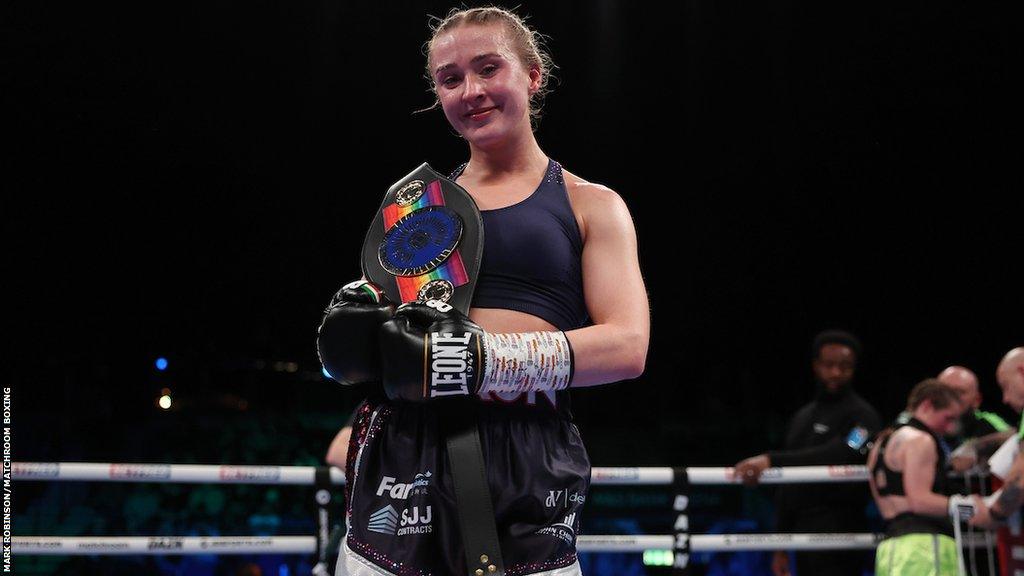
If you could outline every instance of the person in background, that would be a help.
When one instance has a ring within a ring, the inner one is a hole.
[[[877,411],[853,390],[852,385],[861,349],[858,339],[850,333],[839,330],[826,330],[815,336],[812,345],[812,370],[816,386],[815,398],[796,413],[789,423],[784,449],[750,457],[736,464],[734,473],[749,485],[756,484],[765,469],[774,466],[837,465],[863,463],[869,441],[881,428],[881,420]],[[867,529],[864,512],[869,493],[860,485],[832,485],[798,485],[780,486],[777,493],[777,532],[805,533],[861,532]],[[802,575],[829,576],[861,576],[865,555],[855,551],[822,551],[796,553],[797,572]],[[773,557],[772,569],[775,576],[791,575],[788,554],[779,550]]]
[[[1019,449],[1004,479],[1004,486],[986,502],[989,522],[985,523],[978,521],[978,526],[993,527],[998,523],[1005,522],[1008,516],[1016,512],[1024,501],[1024,458]],[[1018,444],[1024,441],[1024,347],[1017,347],[1007,352],[996,369],[996,379],[1003,393],[1003,402],[1022,415],[1021,424],[1018,428]]]
[[[927,379],[916,385],[909,394],[907,408],[911,415],[908,421],[882,433],[870,451],[867,462],[871,492],[886,523],[885,537],[876,550],[876,576],[895,576],[917,574],[931,574],[937,576],[956,576],[959,566],[953,523],[972,516],[979,511],[985,515],[985,506],[980,496],[953,495],[947,472],[948,447],[942,437],[955,431],[965,407],[957,390],[935,379]]]
[[[970,469],[979,463],[984,463],[999,446],[1016,431],[996,413],[981,410],[982,398],[979,387],[979,380],[973,371],[961,366],[949,366],[938,375],[938,380],[957,390],[965,410],[956,433],[955,449],[949,459],[952,470],[960,472]]]

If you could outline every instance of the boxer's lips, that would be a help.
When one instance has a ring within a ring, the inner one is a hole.
[[[494,110],[498,107],[490,107],[472,111],[466,114],[466,117],[472,119],[480,119],[488,116],[490,111]]]

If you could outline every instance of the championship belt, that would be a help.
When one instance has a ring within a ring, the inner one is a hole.
[[[440,300],[450,304],[468,316],[482,257],[484,236],[482,219],[475,202],[465,189],[435,171],[425,163],[390,187],[364,241],[361,260],[364,277],[380,286],[393,302]],[[484,464],[477,422],[477,404],[473,398],[445,400],[434,404],[440,413],[441,434],[445,437],[466,561],[468,575],[504,575],[505,571]]]
[[[438,300],[446,302],[468,315],[482,256],[483,246],[483,225],[479,210],[471,196],[454,182],[439,174],[424,163],[389,189],[365,239],[362,252],[362,269],[365,277],[383,288],[386,295],[394,302]]]

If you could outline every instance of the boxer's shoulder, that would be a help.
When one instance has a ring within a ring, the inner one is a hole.
[[[893,435],[891,446],[893,450],[903,447],[920,450],[933,450],[936,446],[935,441],[931,435],[921,430],[908,426],[903,426],[896,431]]]
[[[563,168],[562,173],[571,206],[580,226],[580,230],[583,241],[586,243],[588,224],[598,219],[613,217],[617,214],[628,213],[624,202],[619,194],[614,190],[604,185],[588,181],[568,171]]]
[[[618,193],[606,186],[602,184],[591,182],[566,170],[563,167],[563,177],[570,199],[575,205],[577,202],[588,205],[596,203],[611,201],[619,198]]]

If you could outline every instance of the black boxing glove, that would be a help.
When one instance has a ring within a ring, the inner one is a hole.
[[[335,294],[327,308],[318,330],[317,351],[322,365],[331,378],[345,385],[354,385],[369,382],[379,382],[381,378],[381,362],[377,340],[377,334],[382,324],[389,320],[395,308],[378,286],[365,280],[358,280],[345,285]]]
[[[563,332],[536,332],[501,334],[490,334],[449,304],[437,301],[407,303],[399,306],[393,317],[381,327],[380,338],[384,389],[389,399],[418,402],[490,392],[521,392],[559,390],[568,387],[572,376],[572,349]]]
[[[388,399],[419,402],[449,396],[464,396],[477,393],[480,369],[479,341],[484,332],[480,327],[446,303],[432,300],[426,303],[412,302],[400,305],[390,320],[384,323],[380,330],[380,345],[383,368],[384,389]]]

